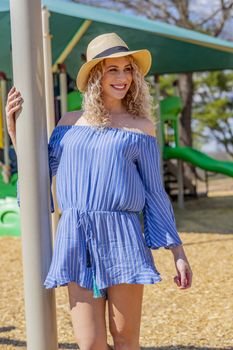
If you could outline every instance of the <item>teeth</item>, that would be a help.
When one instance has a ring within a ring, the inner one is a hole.
[[[120,89],[124,89],[125,87],[125,85],[111,85],[115,88]]]

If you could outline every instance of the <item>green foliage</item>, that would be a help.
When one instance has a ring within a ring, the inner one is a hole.
[[[229,155],[233,156],[233,73],[230,71],[214,71],[216,72],[194,73],[194,88],[193,111],[192,128],[193,146],[198,149],[201,149],[203,145],[214,139],[225,148],[225,150]],[[159,77],[160,91],[161,98],[174,95],[177,93],[174,83],[177,77],[177,76],[173,74],[171,75],[164,75]]]
[[[195,85],[195,92],[193,106],[193,118],[198,129],[198,134],[199,140],[202,139],[206,131],[219,143],[223,146],[229,155],[233,156],[233,97],[232,93],[233,89],[233,72],[224,71],[219,72],[201,73],[196,74],[194,79]]]
[[[167,75],[162,75],[159,77],[160,91],[160,95],[164,97],[172,96],[176,95],[176,89],[174,86],[174,82],[176,81],[177,77],[177,75],[173,74],[169,74],[171,75],[165,74]]]

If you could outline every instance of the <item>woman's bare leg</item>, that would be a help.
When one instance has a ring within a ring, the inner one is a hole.
[[[139,340],[140,334],[140,329],[141,315],[143,295],[144,285],[142,284],[120,284],[108,288],[108,298],[109,318],[109,322],[110,332],[113,338],[115,350],[140,350]]]
[[[106,300],[103,298],[93,299],[93,292],[85,288],[80,287],[79,285],[74,282],[70,282],[68,285],[68,290],[71,316],[75,337],[79,346],[80,350],[108,350],[107,339],[105,316]]]

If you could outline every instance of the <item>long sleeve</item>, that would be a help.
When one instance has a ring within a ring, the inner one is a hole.
[[[56,175],[57,170],[59,163],[57,151],[55,146],[55,142],[57,138],[56,136],[56,132],[53,131],[48,144],[48,163],[49,169],[50,189],[50,210],[52,214],[54,211],[54,202],[52,194],[52,179],[54,175]],[[17,187],[17,201],[19,208],[20,206],[20,195],[19,184],[19,180],[17,180],[16,189]]]
[[[49,140],[48,147],[48,158],[49,168],[50,188],[50,195],[51,209],[51,213],[55,212],[54,207],[54,202],[52,192],[52,182],[53,176],[55,176],[56,175],[60,160],[61,153],[60,144],[60,139],[61,135],[58,130],[58,128],[55,128],[52,133]]]
[[[152,249],[158,249],[162,247],[169,249],[174,246],[182,245],[182,242],[177,231],[173,208],[163,185],[160,173],[160,151],[157,138],[149,135],[141,136],[139,141],[139,152],[137,162],[138,171],[145,188],[145,204],[143,209],[144,227],[144,236],[148,247]]]
[[[50,142],[48,145],[48,153],[49,165],[49,169],[50,187],[50,200],[51,206],[50,210],[52,214],[55,210],[54,209],[54,202],[52,192],[52,179],[55,174],[56,174],[57,166],[56,158],[52,155],[52,148]]]

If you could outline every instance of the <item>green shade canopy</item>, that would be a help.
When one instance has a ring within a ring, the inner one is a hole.
[[[50,22],[50,28],[52,36],[53,63],[58,58],[72,38],[86,19],[93,21],[84,35],[65,61],[68,73],[75,79],[78,70],[82,63],[81,54],[85,53],[88,42],[97,35],[107,32],[115,32],[121,36],[132,50],[137,49],[146,48],[151,51],[153,58],[153,63],[150,73],[156,73],[160,74],[212,70],[233,69],[233,43],[216,38],[193,31],[156,21],[149,20],[138,16],[128,15],[100,8],[79,4],[71,0],[43,0],[43,4],[47,6],[51,13]],[[11,58],[10,29],[9,0],[1,0],[0,5],[0,41],[1,45],[0,54],[0,71],[4,71],[8,77],[12,77]]]

